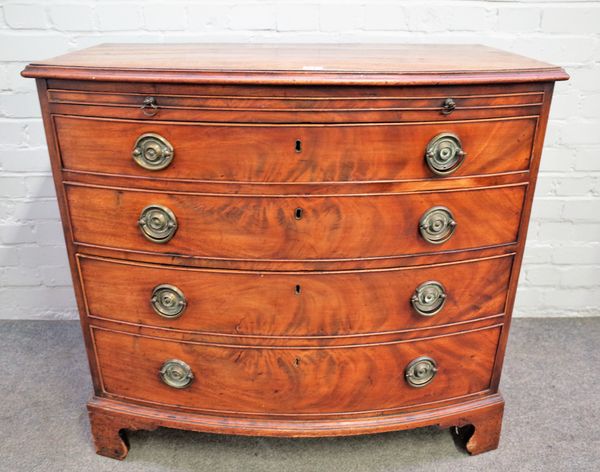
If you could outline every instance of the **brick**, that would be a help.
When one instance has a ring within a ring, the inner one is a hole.
[[[23,144],[25,140],[25,125],[23,122],[0,120],[0,148],[11,146],[19,146]],[[3,154],[0,154],[0,163],[3,158]]]
[[[142,17],[141,12],[137,5],[133,4],[116,3],[114,4],[98,4],[95,9],[98,22],[98,26],[101,31],[136,31],[142,27]]]
[[[571,311],[579,309],[593,309],[597,312],[597,294],[595,291],[584,288],[576,289],[568,288],[566,289],[557,289],[549,291],[546,295],[546,302],[548,306],[552,306],[557,309],[566,309]]]
[[[588,94],[582,99],[581,108],[579,115],[582,118],[587,118],[600,119],[600,93],[596,93],[594,94]],[[600,145],[600,137],[599,135],[596,142]],[[598,78],[600,85],[600,75]]]
[[[63,245],[65,241],[64,239],[62,225],[60,221],[34,221],[34,232],[37,244],[41,246],[59,246]]]
[[[49,8],[49,16],[52,23],[57,29],[64,31],[90,31],[94,29],[94,14],[92,8],[87,5],[66,4],[62,5],[51,5]]]
[[[35,242],[35,237],[33,233],[33,227],[31,224],[15,223],[2,223],[0,226],[0,243],[8,245],[32,243]]]
[[[16,247],[0,247],[0,267],[18,266],[18,253]]]
[[[0,116],[11,118],[29,118],[38,117],[41,115],[38,97],[37,94],[31,93],[10,93],[0,94]]]
[[[528,37],[526,41],[518,41],[514,42],[514,51],[524,55],[548,62],[563,65],[561,66],[575,65],[594,60],[596,44],[596,39],[575,31],[576,35],[563,36],[559,35],[548,35],[532,36]]]
[[[495,10],[481,6],[469,6],[458,4],[451,5],[446,6],[437,4],[430,4],[425,2],[408,8],[409,26],[409,31],[430,32],[445,32],[478,31],[487,29],[492,27],[492,20],[495,14]]]
[[[58,220],[60,216],[57,203],[55,199],[50,200],[38,200],[27,202],[16,202],[13,214],[14,218],[21,221],[40,220]]]
[[[553,119],[570,119],[576,116],[581,116],[579,112],[579,107],[582,100],[581,94],[578,90],[570,88],[570,89],[563,90],[553,95],[551,113]]]
[[[22,148],[6,150],[0,153],[0,166],[4,171],[15,172],[50,172],[51,168],[48,153],[46,148]]]
[[[575,30],[578,34],[585,33],[598,33],[600,21],[600,8],[596,5],[588,5],[583,6],[570,5],[566,7],[548,7],[544,9],[542,16],[541,27],[544,32],[557,33],[573,33]]]
[[[56,193],[54,183],[52,176],[26,176],[24,180],[26,187],[28,196],[34,198],[47,197],[51,197],[56,198]]]
[[[595,147],[587,146],[578,146],[576,150],[575,167],[576,171],[600,171],[600,146]]]
[[[24,62],[38,60],[42,58],[54,57],[66,53],[70,49],[69,45],[68,38],[58,33],[46,31],[43,35],[4,33],[0,42],[0,61],[17,61]],[[34,82],[30,78],[29,82]]]
[[[498,10],[497,21],[495,29],[502,32],[510,32],[521,33],[537,31],[539,29],[541,18],[541,10],[538,8],[530,6],[514,7],[507,7],[501,6]]]
[[[25,179],[22,177],[8,177],[0,175],[0,198],[12,198],[25,197],[27,194],[27,189],[25,183]]]
[[[19,248],[19,259],[22,265],[26,267],[53,266],[68,266],[68,262],[67,258],[66,249],[64,244],[60,246],[36,247],[23,247]]]
[[[43,29],[47,27],[47,20],[43,4],[4,4],[4,17],[7,25],[14,29]]]
[[[186,29],[186,10],[180,7],[181,6],[166,4],[156,4],[152,5],[146,5],[144,8],[144,15],[146,28],[152,31],[180,31]]]
[[[573,168],[575,159],[575,150],[564,147],[558,147],[556,148],[544,148],[540,168],[541,172],[555,171],[562,172],[567,171]]]
[[[4,287],[18,287],[39,286],[43,282],[39,271],[37,268],[25,267],[9,267],[5,268],[0,279],[0,284]]]
[[[321,31],[333,32],[344,31],[350,31],[365,28],[365,6],[357,4],[350,4],[336,3],[334,4],[322,4],[320,7],[320,27]]]
[[[275,30],[277,23],[275,10],[271,4],[242,4],[234,6],[231,10],[229,22],[229,27],[233,30]]]
[[[27,62],[13,62],[6,64],[7,81],[5,82],[6,89],[14,93],[28,92],[29,93],[37,94],[36,86],[34,80],[28,79],[21,76],[21,72],[27,64]]]
[[[555,199],[542,198],[534,199],[531,218],[537,220],[541,219],[550,220],[555,220],[560,219],[564,204],[563,200]]]
[[[534,264],[550,264],[552,261],[552,257],[555,248],[552,246],[531,246],[529,245],[525,248],[523,265]]]
[[[319,8],[317,4],[289,4],[277,4],[276,15],[277,31],[313,31],[319,29]]]
[[[516,309],[528,311],[532,309],[537,309],[544,304],[545,296],[548,291],[543,289],[537,288],[532,288],[529,287],[525,288],[521,288],[517,291],[515,303]]]
[[[570,78],[569,82],[572,87],[583,92],[598,92],[598,83],[600,80],[600,66],[591,64],[589,65],[569,68]]]
[[[582,177],[565,177],[558,180],[556,188],[556,195],[563,196],[580,196],[590,194],[596,181],[591,176],[584,176]]]
[[[63,267],[46,267],[41,269],[42,278],[44,285],[51,287],[61,286],[70,287],[72,286],[72,280],[70,272],[68,267],[61,266]]]
[[[568,220],[575,221],[596,221],[600,220],[600,201],[599,197],[594,199],[568,201],[564,203],[563,217]]]
[[[560,280],[560,273],[552,268],[551,266],[541,265],[530,265],[525,268],[526,279],[532,287],[541,286],[555,286],[559,284]]]
[[[228,30],[230,19],[233,14],[234,7],[230,5],[217,3],[207,4],[202,4],[188,5],[188,29],[191,31],[211,31]]]
[[[25,132],[28,138],[27,143],[32,147],[45,146],[46,144],[45,132],[41,118],[37,120],[28,120]]]
[[[571,223],[563,222],[545,222],[540,225],[538,236],[539,240],[544,242],[553,241],[567,241],[572,239],[575,233],[573,225]]]
[[[600,267],[583,267],[579,266],[577,267],[571,267],[563,269],[560,273],[560,283],[562,287],[600,287]]]
[[[364,15],[364,27],[366,30],[391,31],[404,31],[408,29],[408,14],[406,9],[403,5],[387,4],[385,5],[381,5],[376,8],[366,8]]]
[[[41,286],[37,287],[20,287],[0,288],[0,298],[6,302],[0,305],[0,318],[5,319],[17,319],[54,318],[58,319],[62,316],[72,316],[76,307],[74,296],[73,289],[69,287],[48,287]]]
[[[555,247],[552,256],[554,264],[563,265],[600,264],[600,246],[597,242],[590,245],[580,246],[573,246],[571,245],[567,246]]]

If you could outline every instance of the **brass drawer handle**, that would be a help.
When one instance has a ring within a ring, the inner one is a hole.
[[[155,171],[164,169],[170,165],[174,156],[174,149],[167,139],[155,133],[147,133],[138,137],[136,141],[132,152],[132,156],[135,162],[141,167],[145,169]]]
[[[142,211],[138,224],[141,231],[142,235],[152,242],[161,243],[166,243],[173,237],[178,228],[176,216],[170,209],[161,205],[155,204],[145,207]]]
[[[145,116],[153,116],[157,114],[158,112],[158,105],[157,105],[155,97],[149,96],[144,98],[143,102],[140,108]]]
[[[192,371],[189,365],[182,361],[177,359],[172,359],[164,362],[159,372],[163,382],[170,387],[180,389],[188,387],[192,382],[194,378]]]
[[[461,141],[457,136],[451,133],[441,133],[430,140],[426,148],[425,158],[428,166],[432,173],[441,176],[446,176],[451,174],[457,170],[462,164],[467,153],[463,150]]]
[[[419,222],[419,227],[420,233],[424,240],[432,244],[442,244],[451,238],[454,233],[457,224],[452,213],[448,208],[441,206],[437,206],[431,208],[424,213]]]
[[[447,296],[444,286],[440,282],[434,281],[429,281],[423,283],[416,288],[415,292],[411,298],[411,304],[416,313],[423,316],[432,316],[440,312],[446,302]]]
[[[187,301],[185,296],[181,290],[175,286],[167,284],[162,284],[157,286],[153,289],[150,301],[155,312],[160,316],[169,319],[175,319],[181,316],[187,307]]]
[[[428,385],[434,378],[437,372],[437,365],[434,359],[424,356],[415,359],[409,363],[405,369],[405,378],[408,384],[412,387],[419,388]]]

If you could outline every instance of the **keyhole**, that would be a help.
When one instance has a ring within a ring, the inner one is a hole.
[[[301,208],[296,208],[295,212],[294,213],[295,219],[300,220],[302,218],[303,214],[303,209]]]
[[[302,151],[302,143],[300,139],[297,139],[295,142],[295,150],[298,154],[299,153]]]
[[[295,286],[295,293],[296,295],[300,295],[301,291],[302,290],[300,285],[299,284]]]
[[[300,360],[299,358],[295,358],[293,362],[296,367],[298,367],[300,364]]]

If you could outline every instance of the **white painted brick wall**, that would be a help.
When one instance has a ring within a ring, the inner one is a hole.
[[[373,1],[268,1],[246,0],[181,1],[41,0],[0,0],[0,301],[0,318],[62,318],[75,316],[75,307],[33,80],[22,79],[18,74],[28,61],[42,59],[103,42],[189,42],[193,41],[294,42],[409,42],[482,43],[563,65],[573,78],[568,83],[558,83],[551,115],[517,305],[518,316],[600,314],[600,1]]]

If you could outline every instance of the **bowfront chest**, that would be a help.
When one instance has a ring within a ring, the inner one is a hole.
[[[353,435],[436,425],[453,430],[473,454],[497,448],[504,405],[498,387],[554,81],[568,78],[560,68],[482,46],[354,45],[103,45],[28,66],[22,75],[36,78],[52,166],[95,393],[88,406],[97,453],[121,459],[128,453],[121,431],[165,427],[231,434],[287,436]]]

